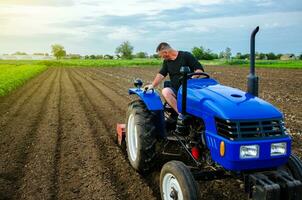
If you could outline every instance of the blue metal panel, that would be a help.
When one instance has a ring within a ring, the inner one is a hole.
[[[130,88],[129,90],[129,94],[135,94],[139,96],[144,102],[149,110],[163,110],[163,105],[160,98],[159,94],[154,90],[150,91],[147,91],[145,94],[144,90],[136,88]]]
[[[259,98],[238,89],[233,88],[226,86],[221,85],[213,79],[192,79],[188,80],[187,93],[187,113],[199,117],[201,117],[203,113],[207,113],[211,115],[219,117],[223,119],[238,119],[242,120],[249,119],[247,120],[253,119],[278,118],[282,118],[282,113],[271,104]],[[181,113],[181,103],[182,87],[179,88],[178,95],[178,108]]]

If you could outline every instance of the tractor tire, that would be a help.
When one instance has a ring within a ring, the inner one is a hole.
[[[302,162],[300,158],[299,160],[299,157],[294,154],[293,154],[289,157],[288,164],[287,162],[286,167],[295,179],[300,180],[302,183]]]
[[[149,172],[152,168],[156,162],[154,160],[156,156],[156,147],[157,139],[164,130],[163,121],[163,111],[149,111],[143,101],[139,100],[135,100],[129,104],[126,120],[126,148],[129,161],[133,168],[139,172],[143,174]]]
[[[195,200],[200,199],[200,192],[197,184],[192,174],[189,169],[183,162],[177,161],[171,161],[166,163],[163,167],[161,171],[160,178],[160,184],[161,198],[164,200],[168,199],[189,200]]]

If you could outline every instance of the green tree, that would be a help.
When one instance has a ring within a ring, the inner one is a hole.
[[[280,59],[282,55],[283,54],[278,54],[276,55],[277,59],[279,59],[280,61]]]
[[[218,54],[216,53],[211,53],[211,60],[216,59],[218,59]]]
[[[243,54],[242,57],[242,59],[249,59],[250,58],[250,54]]]
[[[201,60],[203,57],[204,51],[203,53],[203,48],[195,47],[193,47],[192,52],[192,53],[196,59]]]
[[[146,52],[138,52],[135,57],[138,58],[147,58],[148,56]]]
[[[237,59],[242,59],[242,54],[239,52],[238,51],[235,57]]]
[[[68,55],[70,59],[81,59],[81,55],[77,54],[72,54]]]
[[[115,58],[111,55],[108,54],[104,55],[104,59],[111,59]]]
[[[302,60],[302,52],[299,56],[299,59]]]
[[[192,50],[192,54],[199,60],[211,60],[216,59],[218,58],[218,54],[214,53],[209,49],[206,49],[202,46],[198,47],[193,47]]]
[[[133,55],[132,55],[134,47],[132,46],[131,45],[129,41],[127,41],[123,42],[120,46],[119,45],[116,49],[115,53],[121,57],[121,58],[126,59],[132,59],[133,57]]]
[[[231,49],[228,47],[227,47],[224,53],[224,57],[225,59],[230,60],[232,53],[231,54]]]
[[[268,60],[276,60],[277,58],[277,56],[273,53],[271,52],[266,55]]]
[[[259,53],[259,58],[260,60],[264,60],[268,57],[265,56],[267,55],[263,53]]]
[[[11,55],[26,55],[28,54],[24,52],[20,52],[18,51],[13,54]]]
[[[44,56],[46,54],[42,53],[33,53],[33,55],[40,56]]]
[[[96,56],[94,55],[90,55],[90,59],[96,59]]]
[[[220,59],[224,58],[225,52],[223,51],[222,50],[219,54],[218,58]]]
[[[205,50],[207,51],[204,51],[203,59],[206,60],[211,60],[219,58],[218,57],[218,55],[214,53],[209,49]]]
[[[59,44],[55,44],[50,47],[52,47],[52,51],[53,55],[57,58],[55,59],[60,59],[65,56],[66,56],[66,52],[63,46]]]
[[[96,55],[96,59],[103,59],[103,55]]]
[[[158,59],[159,57],[159,55],[158,54],[154,54],[150,56],[150,58],[154,58]]]

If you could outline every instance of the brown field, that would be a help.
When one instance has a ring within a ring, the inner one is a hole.
[[[151,81],[158,69],[152,68],[51,68],[30,81],[25,85],[8,96],[0,99],[0,153],[0,199],[160,199],[158,181],[160,168],[146,177],[142,177],[132,169],[121,149],[115,144],[115,129],[116,123],[124,121],[127,105],[131,100],[127,93],[127,89],[132,86],[133,79],[138,77],[147,82]],[[302,70],[270,69],[256,69],[260,79],[260,97],[276,105],[285,115],[286,125],[294,139],[292,151],[302,157],[301,143],[302,117]],[[214,181],[207,183],[199,183],[203,199],[241,199],[246,197],[239,181],[232,180]],[[206,67],[207,72],[222,83],[245,90],[248,68],[224,67]]]

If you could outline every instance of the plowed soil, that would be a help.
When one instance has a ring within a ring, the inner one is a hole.
[[[0,199],[156,199],[160,198],[158,183],[160,168],[145,177],[141,176],[132,169],[121,149],[115,143],[115,129],[116,123],[125,121],[125,112],[128,104],[133,97],[128,96],[127,91],[135,78],[141,78],[146,82],[150,82],[158,70],[157,68],[51,68],[29,82],[8,96],[0,99],[0,195]],[[260,79],[260,97],[276,105],[285,115],[286,125],[293,138],[293,152],[302,157],[302,151],[300,145],[302,141],[301,131],[302,127],[302,70],[268,69],[256,69]],[[199,184],[203,199],[238,199],[247,198],[242,189],[242,183],[234,179],[214,181]],[[246,90],[246,77],[249,69],[233,67],[207,67],[206,71],[223,84]]]

